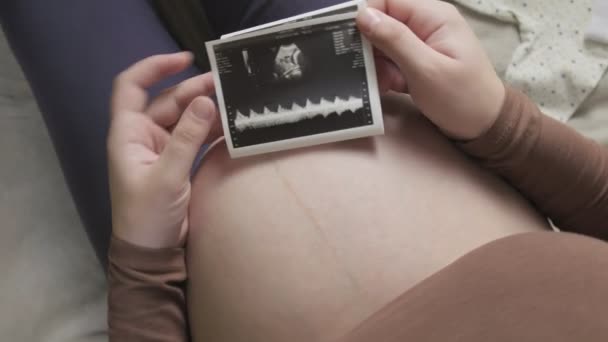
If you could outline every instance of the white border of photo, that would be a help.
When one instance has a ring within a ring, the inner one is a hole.
[[[352,1],[349,1],[339,4],[317,10],[290,17],[272,22],[249,28],[239,31],[234,32],[227,34],[222,35],[219,39],[227,39],[244,34],[253,32],[272,27],[279,25],[285,24],[302,19],[321,15],[325,13],[333,12],[345,8],[357,6],[358,9],[362,8],[366,6],[366,0],[356,0]]]
[[[226,136],[226,144],[231,157],[236,158],[291,149],[299,148],[384,134],[384,127],[373,52],[372,46],[366,38],[361,35],[366,72],[370,106],[373,124],[369,125],[306,136],[265,143],[257,145],[236,148],[233,146],[228,117],[215,55],[215,47],[223,44],[250,38],[303,27],[321,25],[356,18],[358,12],[353,12],[291,23],[245,33],[229,38],[207,42],[206,46],[215,82],[217,100],[220,111],[223,130]],[[357,1],[359,7],[365,4]]]

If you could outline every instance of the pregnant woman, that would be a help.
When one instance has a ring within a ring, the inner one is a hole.
[[[608,331],[602,320],[606,316],[608,249],[600,239],[608,239],[608,154],[601,147],[543,115],[524,95],[502,84],[468,25],[453,6],[440,1],[376,0],[358,18],[359,27],[381,53],[376,60],[382,91],[392,90],[383,101],[387,135],[231,161],[221,144],[211,150],[190,182],[190,171],[200,145],[216,137],[217,110],[211,99],[214,84],[209,74],[195,76],[149,100],[146,90],[163,88],[169,76],[189,68],[189,54],[157,55],[139,62],[116,77],[111,110],[112,126],[108,140],[113,236],[109,254],[109,320],[111,341],[444,341],[448,340],[491,341],[605,341]],[[124,10],[111,18],[116,27],[124,23],[124,31],[94,42],[109,45],[107,60],[115,64],[73,70],[53,90],[78,84],[73,78],[86,71],[102,80],[136,60],[176,48],[163,30],[149,24],[155,16],[136,11],[137,4],[120,2]],[[301,5],[286,1],[232,1],[204,1],[217,32],[226,32],[335,3],[318,0]],[[84,141],[105,134],[85,113],[100,112],[100,96],[74,97],[65,108],[57,105],[63,95],[37,91],[42,106],[64,114],[79,107],[70,121],[47,116],[51,128],[76,126]],[[97,173],[72,184],[74,194],[83,196],[89,188],[103,194],[105,174],[98,145],[88,159],[64,168],[68,174]],[[105,202],[83,201],[80,210],[96,214],[87,216],[101,256],[104,252]],[[80,47],[80,54],[35,65],[27,75],[36,84],[55,83],[43,68],[61,62],[94,60]],[[67,143],[74,135],[53,135],[65,162],[70,157],[66,150],[85,147]],[[93,82],[79,91],[97,95],[109,90],[109,82]],[[545,217],[550,217],[561,229],[594,237],[552,232]],[[36,50],[17,49],[26,69]],[[13,10],[26,7],[30,0],[0,5]],[[6,25],[9,36],[20,30],[18,24]],[[40,22],[54,17],[49,10],[39,17]],[[40,36],[26,36],[35,42]]]
[[[158,80],[187,67],[191,57],[186,54],[155,56],[140,62],[117,77],[113,105],[114,120],[109,141],[115,234],[110,251],[110,327],[113,340],[187,340],[190,333],[194,341],[320,341],[342,339],[346,341],[465,340],[604,340],[608,335],[601,318],[606,313],[608,250],[604,242],[586,237],[550,232],[547,215],[562,228],[600,238],[608,237],[605,223],[608,218],[608,154],[601,147],[541,113],[524,95],[501,83],[471,30],[453,6],[437,1],[370,1],[372,8],[359,13],[358,27],[383,54],[377,60],[381,88],[396,90],[384,102],[387,135],[231,161],[222,145],[210,151],[190,184],[190,166],[217,119],[217,110],[209,97],[213,87],[211,75],[197,76],[147,104],[144,90]],[[408,92],[423,115],[415,114],[407,99],[397,92]],[[164,129],[178,122],[172,133]],[[147,134],[135,131],[148,126]]]

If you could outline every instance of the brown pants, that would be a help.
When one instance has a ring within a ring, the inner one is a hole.
[[[577,235],[556,233],[532,233],[517,235],[499,240],[484,246],[466,255],[405,293],[391,304],[372,316],[341,340],[350,342],[429,341],[553,341],[608,341],[608,245],[604,242]]]

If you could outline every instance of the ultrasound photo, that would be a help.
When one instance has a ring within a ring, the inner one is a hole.
[[[366,5],[366,0],[353,0],[310,12],[283,19],[269,23],[250,28],[235,32],[222,35],[222,39],[228,38],[272,27],[293,22],[303,21],[335,15],[339,14],[352,13],[358,12],[359,8]]]
[[[336,15],[289,24],[210,43],[208,47],[215,76],[218,98],[227,144],[232,157],[236,157],[375,135],[384,133],[371,47],[363,39],[355,24],[355,13]]]

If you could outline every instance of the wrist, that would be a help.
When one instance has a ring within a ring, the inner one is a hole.
[[[495,76],[493,81],[489,89],[486,106],[479,115],[479,125],[476,134],[470,140],[478,138],[490,130],[496,122],[505,104],[506,98],[506,88],[501,79]]]
[[[466,109],[458,116],[454,115],[453,129],[449,129],[440,127],[440,130],[447,136],[452,139],[462,141],[468,141],[477,139],[489,130],[496,122],[501,112],[506,100],[506,88],[503,82],[497,76],[493,80],[482,86],[483,92],[478,92],[478,94],[484,94],[473,99],[475,102],[475,107]]]
[[[139,247],[153,249],[176,248],[183,247],[185,243],[185,233],[183,233],[184,229],[180,229],[180,227],[159,227],[149,224],[129,224],[118,222],[113,225],[112,233],[115,237],[126,242]]]
[[[186,270],[186,251],[182,248],[147,248],[135,245],[121,239],[113,235],[110,243],[108,255],[110,263],[115,267],[126,269],[134,270],[141,274],[172,274],[179,275],[173,272],[177,270]],[[186,272],[180,273],[179,278],[174,281],[181,282],[186,280]]]

